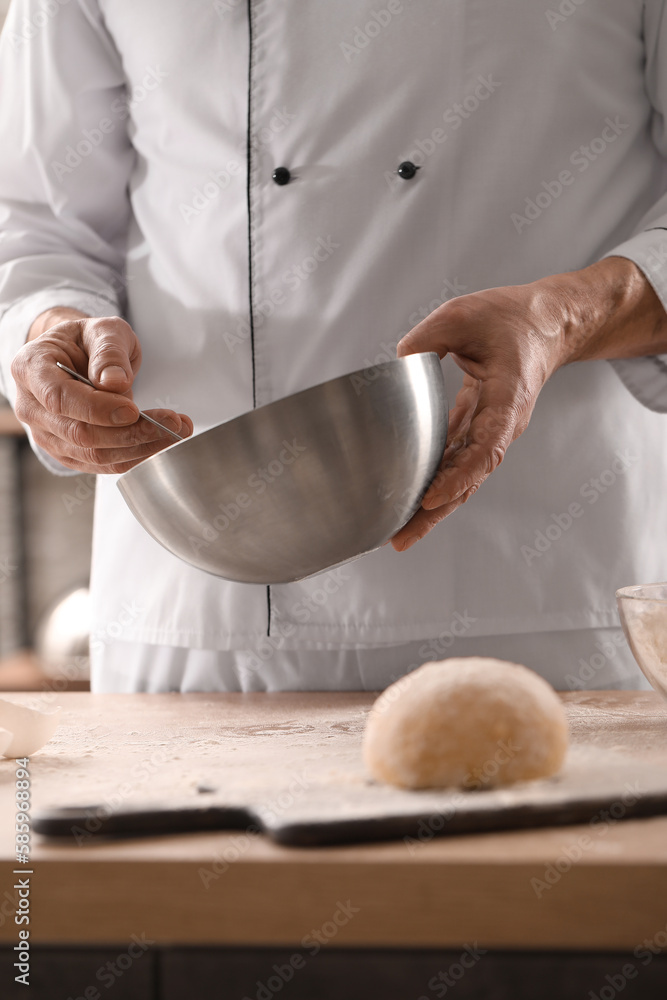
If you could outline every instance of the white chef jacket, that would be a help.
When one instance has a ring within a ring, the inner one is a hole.
[[[215,0],[147,0],[131,5],[121,0],[15,0],[0,43],[0,339],[3,392],[15,397],[8,366],[37,314],[55,304],[76,306],[93,315],[124,314],[141,340],[144,362],[134,386],[139,407],[169,406],[192,416],[196,432],[305,387],[394,356],[396,342],[424,316],[453,295],[581,268],[612,252],[636,261],[667,305],[667,58],[667,21],[665,0],[592,0],[560,8],[551,0],[360,0],[355,4]],[[667,489],[667,357],[573,364],[558,371],[544,387],[529,427],[476,496],[407,553],[388,547],[312,579],[268,588],[222,581],[181,562],[150,538],[128,511],[110,475],[98,480],[91,587],[97,639],[221,650],[251,649],[268,640],[287,649],[341,649],[413,642],[449,633],[463,619],[467,637],[616,627],[615,588],[667,577],[664,499]],[[396,172],[405,160],[419,168],[410,179]],[[451,393],[457,385],[455,366],[444,364]],[[277,167],[289,169],[289,184],[274,182]]]

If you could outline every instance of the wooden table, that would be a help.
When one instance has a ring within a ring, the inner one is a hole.
[[[23,649],[5,657],[0,657],[0,696],[4,696],[4,692],[38,692],[89,691],[91,683],[87,680],[70,680],[62,675],[51,676],[46,674],[36,653],[30,649]]]
[[[577,970],[577,996],[597,995],[629,963],[623,997],[664,996],[667,982],[667,817],[612,823],[604,836],[581,840],[591,831],[585,826],[427,839],[408,848],[403,842],[318,849],[286,849],[250,832],[202,833],[99,844],[84,831],[80,847],[33,839],[30,943],[56,961],[52,946],[121,953],[133,934],[151,940],[151,956],[160,955],[160,997],[177,998],[179,981],[202,997],[223,962],[231,991],[212,995],[261,998],[261,974],[299,954],[308,964],[283,983],[285,997],[339,996],[309,981],[318,972],[331,986],[337,954],[345,972],[346,996],[438,997],[433,976],[475,949],[487,951],[456,984],[456,997],[486,996],[480,983],[493,984],[493,998],[534,996],[520,985],[539,975],[541,997],[561,996]],[[269,763],[299,759],[301,774],[285,774],[286,782],[306,777],[310,766],[330,764],[359,744],[371,694],[340,693],[105,695],[63,693],[64,718],[57,735],[30,762],[34,806],[120,800],[130,802],[230,776],[237,780]],[[575,692],[564,695],[575,742],[592,741],[605,748],[639,748],[647,760],[667,762],[667,702],[650,692]],[[13,761],[0,761],[2,894],[13,885]],[[0,942],[10,947],[18,940],[13,918],[1,920]],[[124,980],[128,990],[132,975],[158,975],[157,966],[136,960]],[[656,952],[646,963],[632,951],[652,941]],[[319,955],[310,957],[314,930],[323,940]],[[202,969],[207,970],[197,992],[192,986]],[[538,892],[534,878],[549,886]],[[8,894],[3,911],[13,912]],[[498,991],[506,973],[507,992]]]

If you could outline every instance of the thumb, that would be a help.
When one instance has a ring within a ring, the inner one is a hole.
[[[114,359],[106,359],[102,363],[106,366],[102,368],[97,380],[103,387],[115,391],[126,391],[124,386],[127,381],[130,385],[132,381],[132,376],[128,374],[124,366],[120,364]],[[123,388],[119,388],[122,382]]]
[[[102,389],[121,393],[129,392],[140,363],[138,342],[131,328],[124,321],[114,318],[110,319],[90,321],[94,328],[87,331],[86,339],[88,350],[88,377]]]
[[[430,314],[405,335],[399,342],[397,346],[397,358],[412,354],[430,352],[437,352],[441,359],[447,355],[448,351],[445,334],[443,319],[437,315],[437,311]]]

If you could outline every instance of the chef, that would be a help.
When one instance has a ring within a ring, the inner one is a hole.
[[[92,684],[95,691],[244,690],[379,688],[426,660],[480,653],[524,662],[560,688],[637,687],[643,683],[619,632],[614,589],[667,577],[664,499],[667,492],[667,3],[663,0],[378,0],[344,4],[267,3],[262,0],[150,0],[131,6],[115,0],[14,0],[0,43],[0,339],[2,388],[26,426],[39,459],[58,475],[98,473],[92,571]],[[393,358],[397,352],[439,351],[454,411],[445,460],[420,510],[386,547],[353,563],[300,582],[268,587],[224,582],[184,564],[155,543],[133,518],[115,486],[118,475],[171,441],[137,415],[142,408],[186,436],[321,381]],[[96,389],[80,384],[55,367],[58,360],[91,377]]]

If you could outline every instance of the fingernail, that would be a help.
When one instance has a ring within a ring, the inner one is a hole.
[[[421,539],[417,536],[409,536],[404,545],[402,551],[405,551],[418,542]]]
[[[136,418],[136,415],[134,410],[127,406],[122,406],[111,412],[111,419],[114,424],[126,424],[135,422]]]
[[[99,377],[99,381],[103,384],[107,382],[127,379],[127,375],[124,369],[117,365],[109,365],[103,369]]]
[[[439,506],[444,502],[442,494],[433,494],[429,496],[425,496],[422,502],[422,508],[429,510],[435,508]]]
[[[424,498],[426,502],[422,505],[427,509],[431,509],[448,504],[455,500],[459,493],[456,489],[452,491],[451,489],[441,492],[432,493]]]

